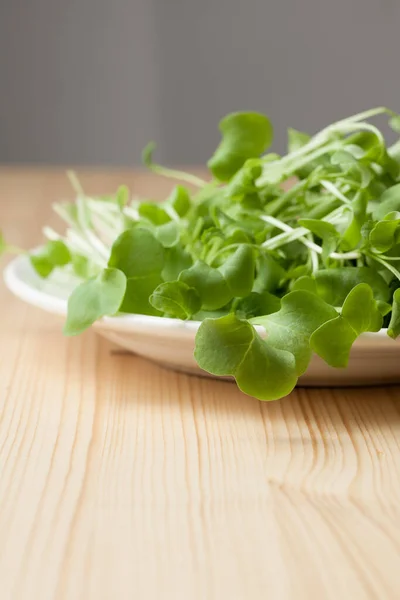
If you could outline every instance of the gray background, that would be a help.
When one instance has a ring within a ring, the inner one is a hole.
[[[141,149],[151,139],[158,141],[157,159],[172,163],[189,164],[204,163],[218,141],[217,122],[224,114],[233,110],[250,109],[263,111],[272,118],[276,133],[275,149],[283,151],[287,125],[312,132],[330,121],[372,106],[384,104],[400,111],[400,93],[398,35],[400,20],[400,3],[395,0],[70,0],[0,0],[0,162],[106,165],[130,165],[139,163]]]

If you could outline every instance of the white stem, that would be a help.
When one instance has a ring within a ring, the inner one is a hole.
[[[315,273],[317,272],[319,268],[319,264],[318,253],[314,250],[310,250],[310,255],[312,267],[312,272]],[[311,240],[312,242],[312,234],[310,234]]]
[[[187,182],[197,187],[204,188],[207,184],[207,182],[193,174],[179,171],[158,165],[154,164],[149,166],[150,170],[156,173],[165,177]]]
[[[400,273],[395,267],[379,257],[373,254],[369,255],[372,259],[380,263],[384,266],[396,276],[396,278],[400,280]]]
[[[394,116],[394,112],[385,107],[375,107],[377,108],[370,109],[366,111],[353,115],[339,122],[340,123],[344,122],[349,121],[355,122],[365,120],[377,115],[382,114],[388,114]]]
[[[368,123],[345,123],[341,126],[335,127],[334,130],[341,131],[345,133],[349,132],[354,131],[364,130],[369,131],[376,135],[382,144],[385,145],[385,140],[381,132],[374,126]]]
[[[106,260],[108,260],[109,254],[109,250],[101,240],[97,237],[93,231],[88,212],[88,207],[86,199],[83,197],[78,197],[76,201],[78,226],[82,234],[97,253]]]
[[[318,245],[302,236],[309,234],[309,230],[302,228],[298,228],[294,229],[285,223],[275,218],[268,215],[265,215],[260,218],[265,221],[284,231],[286,233],[293,234],[287,242],[298,240],[303,243],[307,247],[315,252],[322,252],[322,249]],[[265,248],[271,247],[271,241],[272,242],[276,242],[280,236],[276,236],[276,237],[266,241],[261,246]]]
[[[337,260],[355,260],[361,258],[362,255],[360,253],[353,251],[355,252],[339,253],[333,252],[328,256],[331,258]]]
[[[69,180],[73,189],[77,195],[78,196],[84,196],[84,192],[83,189],[75,172],[71,170],[68,170],[67,173]]]
[[[347,205],[351,205],[351,203],[347,197],[333,184],[329,181],[325,180],[321,180],[321,185],[328,191],[338,199]]]
[[[112,213],[112,215],[116,215],[121,212],[119,206],[111,202],[89,198],[88,200],[88,206],[92,211],[102,215]]]
[[[280,220],[272,216],[266,215],[264,215],[260,218],[264,221],[269,223],[282,230],[286,232],[293,232],[294,230],[293,228]],[[306,234],[308,230],[305,229]]]
[[[352,116],[330,125],[316,133],[307,144],[296,150],[284,156],[277,161],[273,161],[266,163],[264,168],[268,171],[268,167],[273,167],[279,164],[284,168],[284,166],[297,159],[306,155],[305,159],[296,166],[296,168],[302,168],[303,164],[328,151],[334,150],[329,143],[331,134],[337,132],[344,133],[360,130],[368,130],[373,132],[380,140],[382,144],[386,143],[380,131],[372,125],[368,123],[361,123],[359,122],[382,113],[395,114],[391,111],[384,107],[379,107]],[[257,182],[258,186],[263,185],[263,176],[261,176]]]
[[[51,228],[46,226],[42,229],[44,236],[48,238],[48,239],[52,241],[56,241],[62,239],[62,236],[61,236],[55,231]]]
[[[105,220],[102,215],[96,214],[92,214],[92,221],[97,235],[107,248],[111,247],[117,236],[119,236],[123,229],[122,223],[119,223],[114,220],[111,226],[109,221]]]
[[[88,205],[92,213],[92,223],[96,231],[99,231],[101,239],[105,236],[103,235],[106,234],[108,238],[111,237],[113,242],[115,238],[123,229],[123,215],[120,209],[115,205],[110,203],[105,206],[104,202],[94,200],[90,201]]]
[[[311,250],[319,254],[322,254],[322,248],[313,242],[304,237],[302,237],[310,232],[305,228],[293,228],[279,220],[273,217],[266,215],[260,217],[265,221],[286,232],[268,240],[262,244],[262,247],[269,249],[274,249],[277,241],[282,241],[283,238],[287,244],[293,241],[298,240]],[[338,260],[345,260],[356,259],[360,257],[360,253],[356,252],[340,253],[332,252],[329,256],[330,258]],[[288,240],[288,233],[292,234]]]
[[[380,257],[386,261],[400,261],[400,257],[389,257],[385,255],[380,255]]]
[[[178,222],[180,221],[180,217],[179,216],[173,207],[165,203],[163,207],[165,211],[170,217],[173,221]]]
[[[107,262],[107,258],[106,260],[93,251],[93,247],[83,238],[75,231],[71,229],[68,229],[66,235],[67,244],[71,249],[76,251],[78,254],[82,254],[88,258],[93,262],[103,268]]]
[[[123,211],[125,215],[134,220],[139,220],[139,215],[138,210],[132,207],[127,206],[125,207],[124,207]]]
[[[91,230],[87,229],[88,230],[84,230],[84,233],[89,243],[90,243],[94,250],[96,250],[101,257],[108,261],[110,250]]]

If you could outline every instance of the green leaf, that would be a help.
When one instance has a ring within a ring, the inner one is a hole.
[[[359,162],[355,156],[351,152],[344,150],[339,150],[332,155],[331,160],[332,165],[339,165],[343,171],[349,175],[352,178],[359,181],[361,189],[367,188],[371,182],[372,176],[371,172],[368,167]],[[363,155],[363,152],[360,148],[361,152]],[[350,148],[348,145],[348,151]]]
[[[308,229],[317,236],[323,239],[331,237],[335,238],[339,238],[339,233],[331,223],[317,219],[302,218],[298,221],[300,225]]]
[[[312,336],[310,342],[312,349],[326,362],[331,366],[338,368],[345,368],[348,363],[350,350],[354,342],[357,338],[357,334],[348,321],[339,316],[321,326]]]
[[[164,248],[170,248],[178,244],[180,237],[180,232],[178,224],[174,220],[159,226],[154,230],[155,236]]]
[[[118,189],[116,195],[116,202],[122,210],[128,203],[130,198],[130,195],[128,187],[124,185],[121,185]]]
[[[264,253],[259,255],[256,261],[256,276],[253,287],[253,292],[261,293],[268,292],[274,292],[279,288],[281,281],[283,281],[286,275],[285,271],[274,258],[267,254]]]
[[[113,244],[109,261],[108,266],[112,268],[117,268],[124,272],[127,278],[134,278],[146,276],[155,273],[160,273],[164,265],[164,251],[162,246],[156,239],[152,233],[145,228],[135,227],[122,233]]]
[[[236,244],[246,244],[252,242],[252,238],[249,234],[238,227],[228,227],[225,233],[227,236],[225,240],[225,245]]]
[[[158,310],[169,316],[184,320],[190,318],[201,309],[201,301],[199,296],[195,289],[191,288],[181,281],[174,281],[161,284],[155,289],[150,298],[150,303]]]
[[[192,266],[193,262],[191,255],[179,244],[165,249],[164,255],[165,259],[164,267],[162,272],[162,276],[165,281],[173,281],[177,280],[181,272],[188,269]]]
[[[389,303],[378,300],[377,303],[378,308],[382,316],[383,317],[384,317],[389,314],[392,310],[392,306]]]
[[[295,280],[292,286],[292,291],[300,290],[304,290],[309,292],[312,293],[317,294],[317,287],[315,279],[310,276],[302,276]]]
[[[196,261],[192,267],[182,272],[179,276],[179,280],[185,283],[196,290],[201,298],[202,306],[203,310],[216,310],[226,305],[232,299],[233,295],[221,273],[216,269],[209,266],[202,261]]]
[[[333,153],[331,157],[331,165],[337,165],[341,166],[346,170],[350,168],[354,167],[358,165],[358,161],[352,153],[347,150],[342,149]]]
[[[297,130],[292,128],[288,128],[288,152],[292,152],[298,150],[304,146],[310,141],[311,137],[310,135]]]
[[[250,194],[258,192],[256,181],[262,172],[262,167],[259,159],[248,159],[241,169],[233,176],[226,188],[226,193],[227,197],[239,199]]]
[[[71,264],[75,275],[83,279],[90,279],[96,276],[100,273],[102,269],[96,264],[92,262],[87,258],[78,254],[71,254]]]
[[[191,202],[189,193],[185,187],[181,185],[176,185],[166,202],[166,206],[171,206],[175,212],[179,217],[184,217],[189,210],[191,206]]]
[[[343,305],[341,315],[321,325],[311,336],[310,344],[313,350],[331,366],[338,368],[343,368],[347,366],[352,345],[360,334],[367,331],[376,332],[382,328],[382,316],[370,286],[366,284],[359,284],[348,294]]]
[[[211,159],[208,162],[208,166],[215,177],[222,181],[229,181],[234,174],[241,168],[247,159],[259,157],[268,147],[271,143],[273,135],[272,125],[267,117],[261,114],[253,112],[237,112],[229,115],[222,119],[220,123],[219,128],[222,134],[222,140]]]
[[[381,253],[389,250],[400,241],[399,237],[400,229],[400,212],[392,212],[385,216],[383,220],[378,222],[373,228],[369,235],[369,239],[370,243],[376,251]]]
[[[367,194],[364,190],[360,190],[356,195],[351,205],[353,213],[353,217],[347,230],[344,232],[342,244],[344,250],[349,251],[355,249],[358,245],[362,237],[361,233],[363,224],[365,223],[368,199]]]
[[[359,284],[349,293],[344,303],[340,316],[348,321],[358,335],[366,331],[374,332],[379,331],[382,326],[382,316],[377,303],[374,298],[373,291],[368,284]]]
[[[301,279],[304,277],[310,277],[311,269],[309,264],[300,264],[289,269],[286,273],[286,281]],[[307,291],[312,291],[313,293],[317,293],[314,289],[310,289]],[[306,286],[307,290],[310,286]],[[301,286],[299,289],[303,289]]]
[[[76,335],[82,332],[93,324],[97,320],[106,315],[113,315],[118,311],[125,294],[127,281],[125,275],[117,269],[106,268],[98,276],[83,283],[76,288],[69,297],[67,319],[64,328],[65,335]]]
[[[297,380],[294,357],[291,353],[275,348],[260,338],[253,327],[247,321],[242,321],[233,315],[228,315],[219,319],[206,319],[201,325],[196,336],[195,359],[201,368],[215,375],[229,375],[234,376],[240,389],[244,392],[261,400],[273,400],[284,397],[290,393],[296,384]]]
[[[308,229],[315,235],[322,239],[323,242],[322,247],[323,248],[322,257],[324,259],[328,258],[329,254],[335,251],[340,239],[340,234],[331,223],[317,219],[307,219],[299,219],[299,225]]]
[[[348,149],[349,148],[359,147],[365,153],[359,157],[365,164],[373,162],[385,166],[386,157],[385,154],[385,148],[383,138],[377,135],[378,131],[367,131],[363,130],[347,138]]]
[[[361,229],[361,234],[363,242],[365,242],[369,245],[369,236],[371,232],[375,225],[375,222],[371,220],[366,220]]]
[[[158,314],[149,302],[149,297],[154,290],[162,281],[162,272],[164,265],[164,251],[162,246],[149,230],[138,227],[134,227],[122,233],[113,244],[108,266],[122,271],[127,277],[126,293],[121,308],[122,312],[145,314],[151,315]]]
[[[128,278],[127,281],[126,293],[120,308],[120,312],[131,314],[140,314],[154,316],[160,316],[160,312],[158,311],[151,305],[149,300],[152,293],[163,281],[161,275],[157,274],[149,274],[151,275],[134,278]]]
[[[217,269],[209,266],[202,261],[198,261],[189,269],[180,273],[179,280],[196,289],[202,301],[202,309],[207,310],[215,310],[224,306],[236,296],[239,297],[247,296],[251,291],[254,280],[254,257],[251,247],[242,244],[225,262],[222,266]]]
[[[239,318],[247,318],[247,319],[270,314],[279,311],[281,304],[281,302],[279,298],[267,292],[261,294],[253,292],[244,298],[236,299],[232,305],[232,309]]]
[[[381,300],[385,302],[389,299],[389,290],[388,286],[382,277],[374,269],[367,267],[338,267],[340,268],[321,270],[317,271],[314,276],[316,281],[318,295],[328,303],[334,306],[340,307],[343,303],[351,290],[360,283],[367,283],[372,289],[377,300]]]
[[[395,211],[400,211],[400,182],[399,184],[394,185],[389,188],[381,195],[379,203],[373,214],[373,218],[378,221],[383,219],[388,213]]]
[[[48,277],[54,269],[54,268],[64,266],[71,262],[71,255],[69,250],[63,241],[59,240],[50,241],[37,253],[30,255],[30,262],[39,275],[44,278]]]
[[[30,261],[36,272],[39,276],[43,278],[47,278],[51,274],[55,267],[48,261],[46,257],[41,257],[36,255],[30,255]]]
[[[142,202],[139,204],[138,211],[140,216],[146,219],[153,224],[157,226],[162,225],[171,221],[171,218],[163,208],[154,202]]]
[[[395,339],[399,336],[400,332],[400,288],[395,290],[393,296],[392,313],[390,321],[388,327],[388,334],[391,338]]]
[[[311,350],[309,342],[311,334],[325,322],[337,316],[336,310],[313,293],[302,290],[291,292],[282,298],[280,311],[264,317],[258,317],[250,321],[254,324],[262,325],[266,330],[269,343],[276,348],[290,352],[295,356],[297,374],[301,375],[305,372],[311,357]]]
[[[400,133],[400,115],[394,115],[389,121],[389,125],[393,131],[397,132],[395,133]]]
[[[247,296],[251,291],[253,286],[254,280],[255,262],[253,250],[249,245],[241,244],[237,249],[225,262],[219,269],[227,284],[232,293],[232,297],[236,296],[241,297]]]

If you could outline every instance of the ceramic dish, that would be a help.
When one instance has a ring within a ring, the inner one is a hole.
[[[192,374],[214,377],[198,368],[193,356],[195,336],[200,323],[196,322],[141,315],[128,315],[115,317],[105,317],[93,326],[97,332],[120,347],[170,368]],[[379,332],[363,334],[356,342],[352,349],[349,365],[347,369],[334,369],[328,366],[318,357],[314,356],[307,371],[299,380],[299,385],[308,386],[334,386],[367,385],[400,382],[400,343],[394,341],[388,337],[385,329]],[[44,280],[37,276],[26,256],[20,256],[13,260],[5,269],[4,276],[7,287],[20,299],[45,311],[65,317],[67,309],[67,300],[71,290],[71,281],[66,279],[61,271]],[[264,328],[257,328],[261,336],[265,334]]]

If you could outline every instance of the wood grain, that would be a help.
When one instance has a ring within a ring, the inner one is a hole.
[[[200,379],[164,370],[139,358],[111,352],[111,346],[90,332],[76,339],[63,339],[59,319],[27,307],[0,288],[0,599],[5,600],[168,600],[222,600],[397,599],[400,595],[400,393],[396,387],[342,390],[299,390],[279,403],[261,403],[239,393],[234,384]],[[51,201],[70,192],[61,170],[0,170],[0,221],[9,239],[27,247],[40,241],[40,226],[49,219]],[[126,180],[136,192],[159,198],[171,185],[143,174],[86,172],[81,177],[87,190],[107,192]]]

